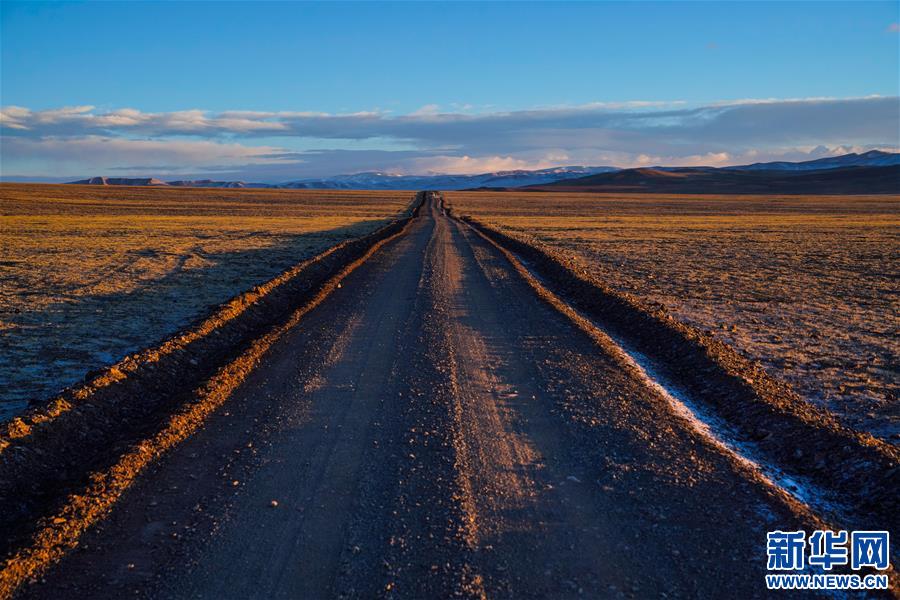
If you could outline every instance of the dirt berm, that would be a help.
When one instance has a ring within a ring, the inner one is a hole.
[[[206,413],[188,409],[211,394],[212,380],[243,377],[264,350],[257,342],[257,352],[247,352],[254,342],[284,323],[303,305],[320,301],[326,292],[322,286],[340,286],[336,278],[388,239],[400,234],[423,205],[424,194],[419,192],[404,215],[368,235],[344,241],[221,305],[212,314],[151,348],[127,357],[107,369],[87,374],[84,384],[65,389],[56,397],[0,426],[0,552],[0,557],[10,558],[25,544],[62,509],[84,495],[91,494],[103,472],[121,470],[123,459],[130,452],[160,453],[160,446],[147,442],[167,428],[172,429],[173,415],[182,414],[185,425]],[[235,367],[229,364],[240,358],[245,364]]]
[[[762,367],[706,333],[676,320],[664,310],[631,295],[617,292],[590,276],[569,257],[539,241],[518,234],[514,236],[463,215],[461,219],[490,240],[518,256],[555,293],[562,297],[577,310],[651,360],[662,377],[683,389],[695,400],[703,403],[736,429],[739,436],[757,447],[771,463],[791,474],[806,476],[845,508],[854,525],[896,530],[900,524],[900,449],[868,435],[840,425],[832,416],[804,400],[785,383],[767,374]]]

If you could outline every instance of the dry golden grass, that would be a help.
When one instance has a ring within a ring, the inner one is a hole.
[[[413,192],[364,192],[288,190],[233,190],[2,184],[0,188],[0,358],[0,414],[19,409],[25,400],[46,396],[81,377],[85,371],[110,362],[128,352],[147,345],[204,314],[209,306],[223,301],[339,241],[370,232],[408,207]]]
[[[898,372],[900,309],[900,196],[819,197],[626,195],[451,192],[444,195],[456,213],[471,216],[516,234],[535,237],[579,258],[590,272],[615,288],[662,304],[680,319],[712,332],[790,383],[806,397],[830,409],[847,424],[897,442],[900,437],[900,378]]]

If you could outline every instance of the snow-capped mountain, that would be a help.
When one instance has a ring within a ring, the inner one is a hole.
[[[855,153],[800,162],[790,162],[784,161],[761,163],[756,163],[748,165],[725,167],[730,170],[787,170],[796,171],[830,169],[857,166],[864,167],[891,166],[900,164],[900,153],[892,153],[873,150],[861,154]]]

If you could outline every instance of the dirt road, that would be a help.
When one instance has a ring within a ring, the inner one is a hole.
[[[771,529],[814,528],[815,520],[807,511],[695,430],[657,391],[582,328],[537,295],[504,256],[465,225],[449,219],[432,200],[403,237],[391,242],[345,279],[340,288],[271,349],[265,359],[205,428],[164,457],[120,500],[109,517],[41,580],[21,590],[21,597],[162,598],[492,597],[510,598],[714,596],[748,598],[765,596],[765,533]]]

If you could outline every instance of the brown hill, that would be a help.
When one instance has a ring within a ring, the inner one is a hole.
[[[900,194],[900,165],[878,167],[853,167],[805,171],[761,170],[748,171],[702,167],[665,169],[655,168],[626,169],[618,172],[597,174],[579,178],[562,180],[554,183],[522,188],[528,190],[582,192],[749,194]]]

